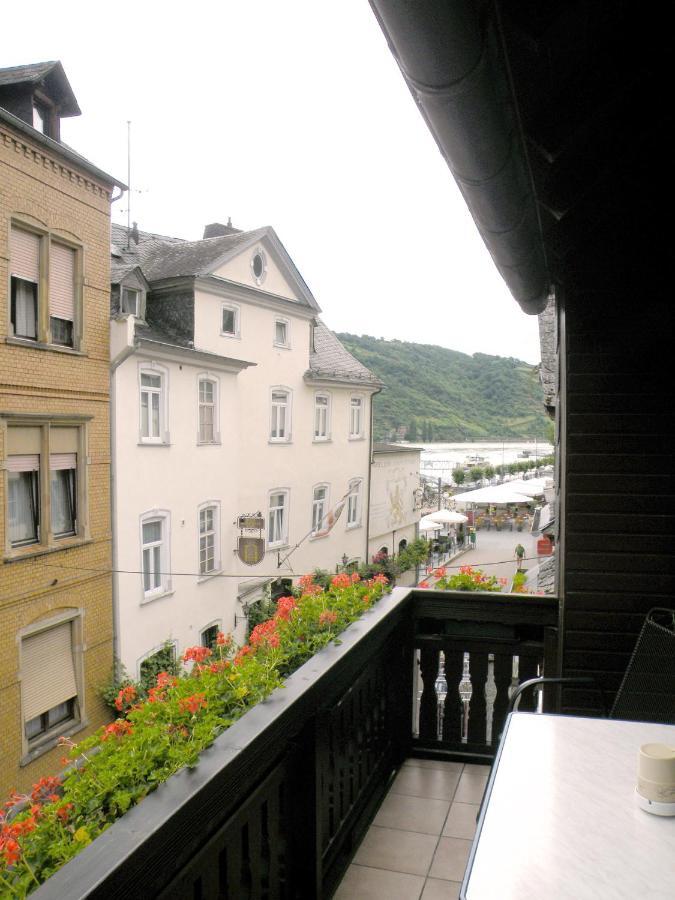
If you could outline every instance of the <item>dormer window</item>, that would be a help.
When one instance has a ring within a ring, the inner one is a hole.
[[[128,314],[138,317],[140,314],[140,291],[132,288],[122,287],[121,310],[122,314]]]
[[[33,127],[37,130],[44,134],[48,133],[47,129],[48,121],[49,121],[47,112],[44,108],[38,104],[33,104]]]

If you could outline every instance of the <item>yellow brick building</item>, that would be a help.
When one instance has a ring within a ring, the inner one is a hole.
[[[59,142],[60,118],[80,113],[60,63],[47,63],[0,70],[0,551],[0,802],[11,789],[25,790],[41,776],[58,772],[63,751],[56,743],[62,734],[78,740],[110,718],[96,690],[111,672],[113,652],[109,439],[109,302],[110,204],[117,182]]]

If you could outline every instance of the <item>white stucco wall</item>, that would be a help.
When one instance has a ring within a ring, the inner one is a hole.
[[[168,639],[176,640],[178,652],[200,642],[200,631],[216,622],[228,632],[234,624],[236,585],[235,578],[199,578],[199,506],[207,501],[218,501],[221,512],[220,554],[223,574],[232,574],[231,515],[237,505],[238,442],[223,439],[220,445],[198,445],[198,376],[205,373],[218,380],[221,433],[226,414],[236,407],[236,375],[208,369],[204,366],[161,360],[137,352],[126,360],[114,373],[114,420],[115,424],[114,477],[115,502],[114,516],[117,556],[115,569],[125,570],[114,575],[119,614],[120,658],[132,677],[137,677],[140,660]],[[142,582],[141,515],[155,509],[170,513],[170,565],[172,574],[170,592],[159,598],[145,601]],[[169,445],[140,444],[139,419],[139,366],[155,362],[167,380]]]
[[[281,270],[269,245],[260,243],[243,252],[214,271],[215,275],[253,287],[265,292],[294,300],[300,299],[292,286]],[[260,285],[257,284],[251,266],[251,261],[257,252],[262,252],[266,261],[265,273]]]
[[[369,553],[370,559],[385,546],[390,555],[398,552],[400,541],[405,539],[409,544],[417,535],[417,527],[421,514],[420,510],[415,508],[415,492],[419,487],[420,451],[405,450],[399,451],[374,452],[371,473]]]

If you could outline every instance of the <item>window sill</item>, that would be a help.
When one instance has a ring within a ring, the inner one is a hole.
[[[356,530],[363,527],[361,522],[357,522],[359,523],[347,524],[346,529],[347,530],[349,531]]]
[[[141,606],[147,605],[164,598],[172,596],[175,592],[172,588],[164,591],[158,592],[151,595],[143,595],[141,602]]]
[[[365,435],[349,435],[348,440],[351,441],[355,442],[360,441],[364,441],[365,439]]]
[[[332,438],[330,437],[314,437],[312,442],[315,444],[328,444],[332,443]]]
[[[6,343],[15,346],[27,347],[45,351],[52,351],[82,357],[89,355],[84,351],[69,347],[56,344],[50,344],[30,339],[13,336],[8,336],[4,339]]]
[[[270,438],[268,441],[268,444],[273,445],[292,445],[292,439],[274,439]]]
[[[290,350],[293,348],[288,344],[284,344],[274,343],[273,345],[274,349],[283,350]]]
[[[5,555],[3,562],[6,564],[58,552],[67,550],[72,548],[81,547],[93,543],[92,538],[85,538],[73,537],[69,539],[63,539],[57,544],[53,544],[49,546],[44,546],[36,544],[31,544],[24,548],[18,548]]]
[[[141,447],[170,447],[172,443],[156,441],[138,441],[137,446]]]
[[[222,442],[219,440],[217,441],[198,441],[196,446],[200,447],[217,446],[222,446]],[[164,445],[167,446],[169,445]]]
[[[220,336],[230,339],[241,340],[241,334],[239,333],[228,333],[220,331]]]
[[[310,541],[316,541],[325,539],[329,537],[330,533],[329,531],[328,533],[324,534],[311,534],[309,538]]]
[[[285,550],[291,548],[289,543],[276,543],[274,544],[267,544],[267,548],[266,552],[275,552]]]
[[[70,737],[87,727],[89,723],[87,718],[81,721],[74,722],[64,730],[58,729],[58,734],[47,736],[36,746],[28,751],[19,761],[19,766],[24,767],[32,762],[39,757],[50,751],[56,747],[61,737]]]
[[[218,576],[222,574],[222,567],[221,567],[213,571],[204,574],[200,574],[197,578],[197,583],[200,584],[209,581]]]

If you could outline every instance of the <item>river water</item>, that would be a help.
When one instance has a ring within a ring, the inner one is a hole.
[[[458,466],[483,465],[489,464],[495,466],[530,459],[534,460],[553,453],[553,448],[551,444],[544,442],[527,441],[507,442],[471,442],[414,444],[423,447],[421,458],[421,474],[451,482],[451,471]]]

